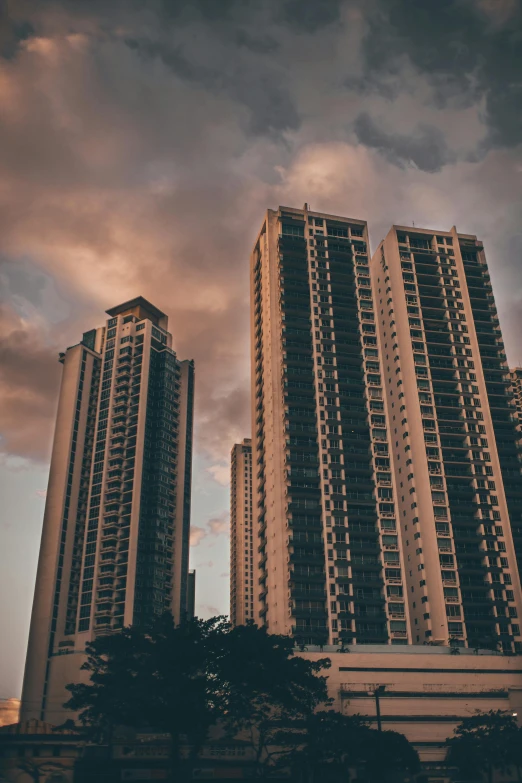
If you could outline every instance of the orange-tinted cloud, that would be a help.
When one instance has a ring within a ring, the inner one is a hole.
[[[216,5],[199,0],[132,4],[121,2],[10,2],[0,50],[0,256],[12,270],[0,279],[5,314],[0,322],[2,416],[0,445],[7,452],[40,459],[48,457],[59,375],[55,352],[77,341],[82,331],[102,322],[104,308],[141,293],[167,312],[179,357],[196,359],[196,446],[218,481],[225,482],[230,446],[249,434],[248,255],[266,207],[310,201],[315,208],[369,219],[374,244],[393,221],[447,227],[455,222],[463,230],[480,232],[493,249],[492,267],[500,282],[497,289],[515,314],[519,285],[512,259],[519,254],[520,150],[496,151],[485,143],[511,144],[516,117],[500,96],[484,110],[485,89],[497,79],[501,63],[514,60],[516,40],[501,48],[505,29],[489,30],[475,2],[454,5],[452,36],[457,37],[475,65],[474,52],[481,47],[483,56],[474,86],[448,57],[433,60],[437,47],[420,52],[413,24],[420,28],[419,10],[398,28],[409,4],[396,0],[383,6],[333,0],[318,7],[311,0],[252,3],[225,0]],[[62,310],[31,290],[33,271],[12,292],[12,271],[19,258],[50,280]],[[472,52],[467,47],[466,13],[475,40]],[[448,31],[429,29],[430,40]]]
[[[17,698],[9,698],[5,699],[0,699],[0,726],[7,726],[18,722],[20,704],[20,700]]]

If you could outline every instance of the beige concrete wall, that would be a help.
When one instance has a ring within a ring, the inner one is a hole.
[[[391,452],[399,509],[400,529],[404,552],[407,589],[413,643],[424,641],[428,638],[437,643],[447,643],[449,637],[446,618],[432,499],[415,369],[399,251],[394,228],[372,256],[371,271],[377,303],[378,326],[383,362],[386,402],[391,438]],[[423,617],[428,610],[422,600],[423,595],[429,595],[429,620]],[[422,547],[417,546],[416,532],[421,534]],[[427,583],[424,591],[420,584],[423,579]],[[387,270],[382,265],[382,252]],[[422,548],[422,554],[417,554],[417,548]],[[431,632],[431,637],[426,637],[425,632]],[[412,502],[418,505],[412,509]],[[413,487],[416,493],[410,494]]]
[[[372,728],[377,728],[375,698],[373,693],[378,686],[385,685],[386,689],[380,700],[383,729],[401,732],[416,746],[422,761],[442,761],[446,753],[445,743],[461,720],[479,711],[500,710],[518,713],[518,719],[522,718],[522,657],[486,654],[474,655],[471,651],[462,650],[460,655],[452,655],[448,647],[407,646],[394,648],[374,645],[356,646],[348,647],[349,654],[329,650],[299,653],[304,659],[313,660],[328,657],[331,661],[331,668],[323,672],[328,678],[329,695],[335,700],[332,707],[348,715],[360,715],[370,720]]]
[[[253,596],[257,585],[252,584],[254,577],[254,559],[257,555],[257,542],[253,542],[252,511],[252,456],[251,439],[244,439],[242,443],[233,445],[231,459],[231,551],[230,574],[230,618],[233,625],[241,625],[254,618]]]
[[[282,479],[284,472],[284,453],[283,406],[281,376],[282,360],[281,339],[281,317],[279,304],[278,257],[278,241],[279,229],[277,213],[268,209],[264,228],[258,240],[262,261],[263,380],[264,444],[265,473],[266,545],[268,572],[266,585],[268,590],[267,613],[260,623],[268,626],[272,633],[290,634],[292,626],[292,619],[287,610],[286,586],[288,579],[286,511],[285,485]],[[255,386],[255,349],[253,345],[253,387],[254,403],[252,425],[253,455],[253,471],[257,472],[260,453],[256,436]],[[260,496],[253,492],[254,514],[254,531],[258,528],[256,521],[259,513],[257,502]],[[254,564],[254,584],[257,594],[259,571]],[[258,604],[255,612],[257,620],[259,609]],[[260,559],[256,553],[255,564]]]
[[[39,719],[42,701],[49,645],[50,625],[52,616],[57,564],[59,555],[61,522],[63,513],[76,401],[82,352],[82,346],[78,345],[68,350],[64,362],[53,445],[37,572],[22,696],[21,720]]]
[[[394,225],[372,258],[371,270],[379,305],[379,330],[386,373],[388,411],[394,435],[393,463],[401,514],[401,531],[405,554],[413,640],[423,642],[428,632],[433,643],[447,643],[449,637],[439,559],[434,513],[415,368],[414,353],[412,349],[406,295],[403,281],[397,231],[410,235],[441,235],[451,239],[455,262],[453,279],[458,281],[462,296],[457,300],[464,306],[458,311],[464,315],[469,343],[466,347],[472,352],[465,357],[473,360],[476,379],[472,382],[478,386],[484,427],[493,471],[487,478],[495,482],[502,527],[509,564],[518,616],[521,617],[522,594],[510,528],[509,519],[481,359],[458,238],[477,239],[466,235],[459,235],[454,227],[448,232],[398,226]],[[485,262],[483,250],[478,253]],[[415,539],[415,533],[420,533],[420,539]],[[453,554],[455,548],[450,535]],[[451,529],[451,511],[448,520]],[[429,600],[422,604],[423,597]]]

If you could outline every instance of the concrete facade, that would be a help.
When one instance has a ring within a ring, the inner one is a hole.
[[[407,605],[404,599],[404,566],[390,456],[373,295],[369,271],[367,226],[364,221],[310,211],[306,203],[302,210],[286,207],[268,211],[251,255],[252,414],[253,511],[255,536],[255,620],[274,633],[291,634],[303,642],[341,642],[406,644],[411,640]]]
[[[461,779],[459,773],[446,767],[447,742],[460,722],[478,712],[497,710],[522,716],[522,657],[463,649],[455,655],[455,648],[426,646],[348,645],[343,653],[332,647],[311,647],[295,654],[309,660],[330,659],[332,667],[324,671],[333,703],[331,707],[347,715],[358,715],[367,720],[372,728],[378,728],[376,694],[379,688],[380,723],[383,731],[396,731],[405,735],[418,751],[423,766],[418,779],[426,783],[443,783]],[[170,747],[168,734],[142,734],[129,730],[113,738],[112,748],[89,746],[85,749],[83,740],[73,733],[52,731],[54,727],[35,721],[0,728],[0,773],[9,781],[24,781],[20,760],[39,769],[43,780],[71,783],[75,766],[74,780],[81,781],[123,779],[123,769],[131,779],[160,777],[168,762]],[[250,778],[253,752],[247,741],[219,738],[222,734],[217,730],[210,734],[198,757],[194,778]],[[494,777],[498,783],[516,780],[516,772]]]
[[[82,753],[82,743],[75,732],[64,730],[58,730],[50,724],[33,719],[0,727],[0,783],[7,783],[67,783],[72,783],[75,779],[75,766]]]
[[[254,576],[253,571],[254,549],[252,513],[252,439],[244,439],[242,443],[234,445],[231,452],[231,505],[230,520],[231,528],[230,551],[230,620],[233,626],[242,625],[254,618]]]
[[[326,647],[321,651],[313,648],[298,655],[313,660],[329,657],[333,666],[323,673],[328,677],[329,694],[334,700],[333,708],[349,715],[360,715],[371,720],[372,728],[377,728],[375,691],[380,686],[386,687],[379,697],[382,729],[400,732],[415,746],[423,763],[423,773],[430,773],[429,778],[447,780],[443,764],[447,751],[445,744],[459,723],[476,712],[495,710],[516,713],[519,721],[522,714],[522,657],[513,655],[492,654],[482,650],[477,654],[463,648],[458,656],[448,647],[416,646],[397,647],[369,645],[362,649],[357,645],[348,648],[346,653],[337,652]]]
[[[22,699],[21,720],[37,719],[59,725],[69,714],[61,708],[68,695],[64,685],[80,680],[85,644],[100,633],[110,633],[130,624],[146,625],[149,618],[169,608],[177,620],[186,612],[190,507],[194,364],[177,360],[165,315],[141,297],[108,311],[107,325],[84,334],[83,341],[60,355],[63,370],[30,631]]]
[[[394,226],[373,256],[371,269],[378,310],[378,326],[384,361],[386,397],[393,446],[392,457],[400,511],[400,529],[406,560],[406,577],[413,641],[473,647],[480,646],[522,652],[520,622],[522,603],[518,563],[522,552],[522,501],[518,439],[518,421],[505,354],[482,243],[473,236],[425,229]]]

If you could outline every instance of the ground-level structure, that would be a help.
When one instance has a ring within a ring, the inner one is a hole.
[[[386,645],[347,646],[344,653],[329,647],[319,648],[310,647],[299,654],[308,659],[329,657],[332,665],[327,672],[330,696],[334,698],[334,708],[348,715],[359,714],[372,720],[372,727],[378,727],[377,712],[380,711],[382,729],[396,731],[405,735],[418,751],[428,781],[441,783],[447,779],[443,773],[447,739],[451,737],[456,726],[465,718],[479,711],[501,710],[522,716],[522,657],[479,650],[476,654],[471,650],[446,647],[418,646],[393,647]]]
[[[447,740],[461,721],[479,711],[501,710],[522,717],[522,656],[493,653],[489,651],[430,646],[352,645],[340,651],[338,647],[309,647],[296,653],[308,659],[331,658],[331,667],[326,672],[330,695],[334,700],[332,707],[346,715],[360,715],[368,719],[373,728],[379,727],[378,712],[382,729],[403,733],[419,752],[423,768],[415,783],[451,783],[461,779],[445,766]],[[168,766],[169,744],[167,735],[131,733],[114,740],[111,747],[95,746],[83,747],[79,737],[66,733],[53,731],[51,727],[36,720],[0,729],[0,781],[29,783],[30,777],[15,777],[21,762],[60,766],[41,777],[41,783],[84,783],[91,780],[110,783],[122,780],[165,779]],[[253,762],[251,748],[245,743],[210,737],[194,769],[193,779],[218,779],[222,781],[251,777]],[[508,776],[495,782],[501,783],[517,779]]]

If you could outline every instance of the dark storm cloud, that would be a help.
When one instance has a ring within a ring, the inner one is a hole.
[[[372,7],[367,19],[368,27],[363,46],[366,81],[361,82],[367,89],[381,85],[389,91],[389,75],[394,74],[399,78],[406,58],[433,87],[433,100],[442,108],[463,101],[469,104],[483,99],[485,104],[484,118],[490,128],[486,146],[516,146],[522,142],[522,8],[520,0],[506,2],[487,0],[440,0],[435,4],[427,0],[412,3],[407,0],[380,0]]]
[[[146,58],[158,58],[180,78],[200,85],[214,93],[220,92],[247,108],[251,118],[248,127],[253,134],[261,134],[298,128],[300,122],[298,114],[288,89],[281,86],[277,71],[266,64],[259,68],[243,67],[241,61],[235,62],[227,57],[221,61],[221,67],[216,69],[214,64],[204,65],[190,59],[188,55],[184,54],[182,46],[166,42],[132,38],[125,40],[128,46]],[[242,49],[249,37],[244,31],[238,31],[235,37],[235,45]],[[271,49],[260,44],[254,48],[251,41],[248,49],[258,54],[267,54]],[[190,53],[194,54],[193,50],[189,48]]]
[[[521,0],[441,0],[436,5],[430,0],[328,0],[319,4],[313,0],[269,0],[263,3],[247,0],[150,0],[146,4],[137,0],[76,0],[73,4],[51,0],[22,0],[18,3],[10,2],[7,47],[13,57],[19,49],[20,39],[35,33],[49,34],[52,26],[64,33],[96,31],[108,39],[122,38],[145,58],[158,58],[181,79],[230,98],[248,111],[247,130],[255,135],[299,130],[304,120],[295,97],[296,76],[288,59],[288,51],[296,53],[295,42],[299,40],[309,62],[319,55],[317,40],[327,30],[332,33],[332,58],[336,47],[361,48],[356,71],[345,74],[346,98],[355,90],[361,99],[376,93],[387,100],[397,98],[404,90],[404,69],[410,64],[430,86],[431,95],[423,101],[441,110],[484,104],[483,116],[489,131],[479,154],[494,146],[516,146],[522,138],[522,13]],[[349,37],[355,19],[362,19],[360,42]],[[332,62],[326,91],[332,90],[336,75],[336,62]],[[303,81],[301,88],[308,94],[314,89]]]
[[[519,140],[520,0],[235,0],[3,0],[9,14],[0,52],[0,254],[10,259],[0,278],[5,304],[0,316],[0,452],[3,466],[20,465],[17,455],[36,461],[49,458],[60,371],[56,353],[77,342],[84,330],[103,323],[106,308],[141,294],[167,313],[177,355],[196,361],[194,519],[198,530],[223,529],[231,445],[250,434],[249,254],[266,208],[311,202],[314,209],[369,220],[373,248],[394,222],[476,233],[484,240],[510,361],[517,361],[522,325],[520,255],[522,152]],[[200,603],[221,604],[207,611],[217,615],[227,601],[211,574],[226,572],[225,554],[198,579]],[[225,543],[208,535],[196,550],[205,561],[209,543]],[[21,572],[25,581],[30,569],[25,539]],[[28,614],[15,592],[19,603],[9,609],[22,619]],[[24,506],[16,500],[13,517],[25,520]],[[43,488],[40,463],[26,473],[39,473],[37,488]],[[24,659],[21,644],[11,658]]]
[[[0,5],[0,57],[9,60],[15,57],[22,42],[28,39],[34,32],[34,27],[30,22],[22,18],[18,19],[14,19],[10,12],[9,5],[5,2]]]
[[[440,171],[442,167],[451,161],[453,157],[449,151],[443,133],[436,127],[422,126],[415,130],[412,135],[405,135],[385,131],[386,120],[376,121],[368,114],[363,112],[355,119],[354,130],[359,142],[369,147],[377,149],[383,156],[391,162],[402,167],[413,163],[419,169],[429,172]]]
[[[55,372],[54,352],[77,340],[83,329],[102,322],[104,308],[141,292],[168,313],[178,355],[197,360],[197,449],[221,463],[233,442],[249,432],[248,255],[265,207],[312,200],[317,208],[369,218],[384,232],[388,222],[420,217],[442,224],[453,220],[446,193],[462,188],[458,217],[463,231],[479,207],[473,201],[483,185],[480,163],[492,155],[485,146],[472,158],[484,134],[490,145],[515,143],[517,123],[512,117],[518,89],[519,5],[506,0],[431,4],[398,0],[266,0],[73,0],[10,0],[8,59],[0,60],[0,248],[12,258],[31,257],[54,279],[62,281],[69,314],[42,339],[42,324],[51,321],[34,290],[36,278],[27,281],[25,295],[33,304],[15,328],[13,340],[27,355],[33,337],[36,355],[31,376],[8,370],[9,420],[5,419],[12,451],[34,455],[30,439],[14,437],[33,423],[48,444],[52,426],[51,386],[40,396],[37,382],[47,359]],[[510,203],[501,213],[504,234],[518,225],[516,167],[521,159],[512,151],[513,193],[496,190],[479,209]],[[496,264],[515,275],[508,250],[500,252]],[[478,173],[472,188],[467,186],[468,168],[457,169],[463,160]],[[22,273],[13,278],[18,296],[25,294]],[[3,346],[8,348],[13,330],[5,320]],[[35,389],[36,400],[23,402],[26,389]],[[8,369],[15,358],[5,353]]]
[[[278,10],[276,13],[278,18],[292,28],[312,33],[327,25],[339,22],[342,7],[347,4],[340,0],[323,0],[319,4],[313,0],[286,0],[283,2],[276,2],[275,5]]]

